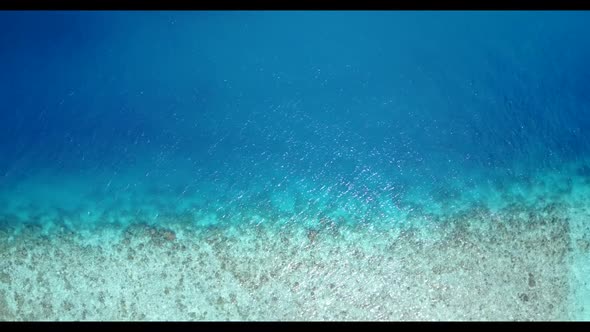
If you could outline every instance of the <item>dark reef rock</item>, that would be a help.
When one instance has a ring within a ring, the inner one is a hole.
[[[528,284],[530,288],[531,286],[531,288],[536,286],[536,281],[533,273],[529,272],[528,275]]]
[[[315,243],[317,237],[319,233],[319,231],[314,229],[308,229],[307,232],[307,236],[311,243]]]
[[[576,242],[577,245],[579,249],[585,252],[586,252],[590,251],[590,241],[589,241],[585,239],[578,239]]]
[[[171,230],[163,230],[161,234],[162,234],[163,238],[168,241],[172,241],[176,240],[176,233]]]

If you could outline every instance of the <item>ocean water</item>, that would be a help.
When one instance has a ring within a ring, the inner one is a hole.
[[[590,320],[590,65],[590,12],[428,12],[315,11],[125,12],[0,12],[0,320]]]

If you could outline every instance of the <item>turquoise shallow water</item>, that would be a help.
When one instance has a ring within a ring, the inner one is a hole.
[[[334,319],[427,320],[589,320],[590,242],[590,136],[587,59],[590,41],[582,32],[587,30],[587,13],[563,12],[281,12],[103,12],[1,13],[1,51],[0,174],[0,319],[282,320]]]
[[[2,234],[3,258],[3,319],[50,320],[140,319],[155,320],[305,320],[309,319],[398,320],[587,320],[590,290],[587,275],[590,244],[588,175],[583,172],[585,163],[565,165],[560,172],[538,173],[526,181],[513,181],[501,186],[460,186],[408,192],[401,197],[388,193],[387,188],[360,191],[337,182],[280,181],[270,192],[262,187],[260,192],[241,189],[252,182],[222,186],[215,182],[192,182],[184,186],[183,175],[176,180],[168,178],[164,187],[130,174],[120,174],[116,180],[89,176],[34,176],[3,192]],[[161,295],[172,301],[165,311],[154,310]],[[174,286],[186,279],[189,286]],[[120,302],[133,308],[122,311]],[[481,293],[484,283],[489,291]],[[87,287],[96,290],[85,294]]]

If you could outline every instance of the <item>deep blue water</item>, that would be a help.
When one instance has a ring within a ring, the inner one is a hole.
[[[191,194],[204,196],[199,211],[227,209],[222,215],[263,214],[278,208],[273,194],[299,192],[295,205],[284,209],[284,215],[317,217],[320,212],[349,205],[349,217],[366,220],[384,214],[379,198],[395,203],[411,190],[423,192],[422,201],[427,205],[430,200],[458,198],[464,190],[490,184],[500,188],[509,181],[528,181],[537,171],[560,171],[566,163],[584,162],[590,155],[590,65],[590,12],[417,12],[0,12],[0,191],[4,193],[0,207],[10,205],[9,199],[45,204],[62,212],[69,208],[16,188],[26,180],[46,189],[50,196],[74,190],[65,179],[74,177],[94,194],[85,198],[85,209],[124,192],[141,201],[133,190],[143,185],[154,188],[144,190],[141,197],[164,210],[157,198],[163,196],[172,207]],[[4,207],[3,219],[17,218]],[[318,200],[327,195],[334,197],[321,205]]]

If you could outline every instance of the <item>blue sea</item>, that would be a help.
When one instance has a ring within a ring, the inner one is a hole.
[[[374,11],[4,11],[0,17],[0,320],[590,320],[590,13],[561,11]]]

